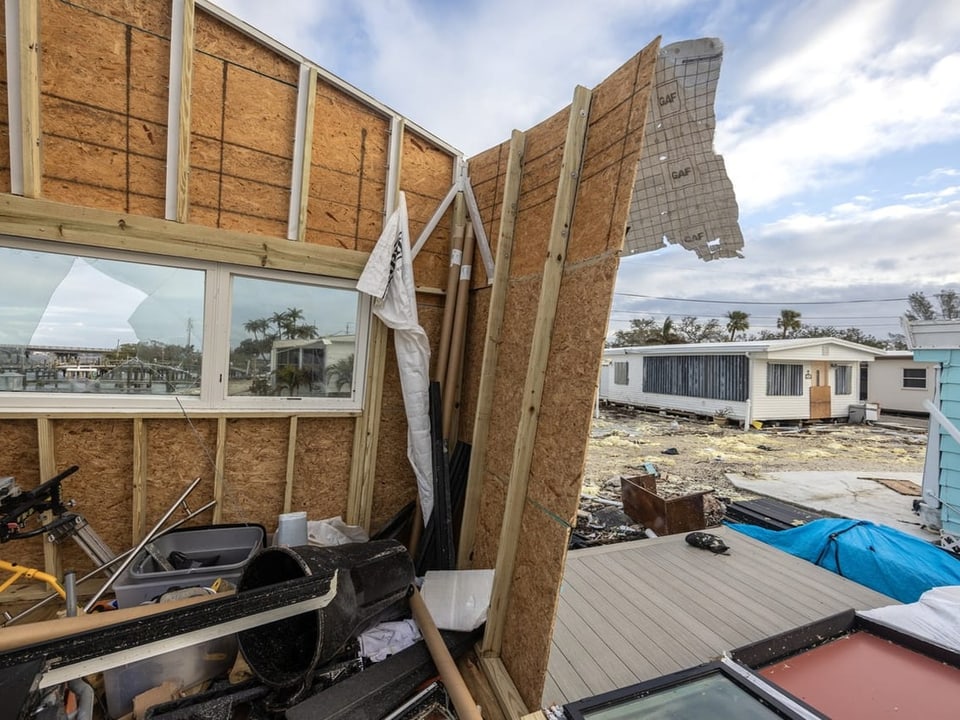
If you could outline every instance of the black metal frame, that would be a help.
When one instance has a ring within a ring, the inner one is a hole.
[[[715,674],[719,674],[732,682],[746,693],[784,718],[792,720],[807,720],[811,717],[824,717],[816,711],[778,688],[771,687],[759,677],[755,676],[756,682],[752,684],[722,661],[714,661],[663,676],[565,705],[564,710],[568,720],[589,720],[585,714],[649,696],[658,692]],[[804,709],[810,714],[801,714],[784,704],[778,696],[783,696]],[[752,674],[745,668],[746,673]]]

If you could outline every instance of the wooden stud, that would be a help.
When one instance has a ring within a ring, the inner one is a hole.
[[[369,533],[372,514],[373,497],[380,423],[388,330],[380,319],[372,314],[362,413],[356,420],[347,503],[347,523],[363,526]],[[403,119],[396,115],[392,121],[385,207],[385,216],[389,217],[398,206],[404,126]]]
[[[132,540],[132,546],[137,545],[143,538],[147,530],[147,461],[148,439],[143,418],[138,417],[133,420],[133,494],[132,513],[133,517]]]
[[[183,0],[183,15],[181,57],[179,82],[178,133],[177,137],[176,220],[181,223],[187,223],[189,215],[189,192],[190,158],[192,90],[195,24],[195,7],[194,0]]]
[[[508,285],[526,138],[524,133],[513,130],[507,163],[500,224],[498,234],[495,269],[492,285],[478,394],[472,446],[459,544],[458,567],[465,570],[470,567],[476,532],[483,480],[496,374]]]
[[[294,415],[290,419],[289,425],[288,442],[285,488],[283,506],[283,513],[290,513],[292,504],[292,495],[295,472],[296,448],[298,425],[298,417]]]
[[[40,113],[39,42],[39,0],[19,0],[20,100],[20,123],[22,158],[23,195],[30,198],[40,197],[42,173]]]
[[[529,711],[504,664],[499,657],[480,657],[478,661],[500,705],[502,712],[509,718],[520,718],[527,715]]]
[[[304,64],[301,68],[298,92],[297,121],[294,148],[290,204],[290,211],[288,221],[288,239],[300,242],[305,242],[307,226],[311,168],[313,149],[313,136],[317,89],[317,70]]]
[[[214,491],[214,499],[216,503],[213,513],[213,524],[220,524],[223,520],[223,514],[225,478],[226,439],[227,419],[222,416],[218,418],[215,460]]]
[[[182,224],[159,219],[0,194],[0,234],[33,239],[66,242],[88,247],[141,252],[167,256],[315,274],[356,280],[363,269],[369,253],[308,243],[292,243],[287,240],[234,231],[191,225],[188,234]]]
[[[495,576],[482,647],[484,657],[500,657],[518,545],[521,539],[522,516],[525,506],[544,383],[573,213],[586,140],[591,91],[579,85],[575,91],[568,124],[538,305],[534,333],[522,398],[522,403],[495,569]]]
[[[53,424],[47,417],[38,417],[37,420],[40,484],[58,475],[55,454]],[[56,543],[46,542],[44,537],[43,547],[44,553],[44,568],[45,572],[58,578],[62,578],[62,559],[59,547]],[[53,513],[48,511],[41,514],[41,522],[45,524],[53,519]]]

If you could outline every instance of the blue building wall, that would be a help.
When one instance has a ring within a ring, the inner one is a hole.
[[[941,427],[940,434],[940,478],[941,521],[944,532],[956,537],[960,537],[960,445]],[[940,411],[960,429],[960,349],[939,349],[937,350],[914,350],[914,358],[919,361],[928,362],[939,362],[942,369],[940,375]]]

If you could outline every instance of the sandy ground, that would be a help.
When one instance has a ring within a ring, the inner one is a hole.
[[[881,474],[885,472],[922,472],[926,446],[926,419],[883,416],[878,424],[863,425],[832,423],[767,427],[747,432],[732,424],[721,426],[709,421],[637,411],[616,407],[604,407],[594,422],[588,449],[584,477],[581,525],[591,523],[585,513],[596,513],[599,504],[588,500],[593,497],[609,500],[619,500],[619,475],[643,473],[645,464],[652,464],[659,473],[658,495],[672,497],[700,490],[712,490],[719,502],[756,497],[737,489],[726,479],[725,473],[735,473],[749,477],[761,477],[766,472],[847,470]],[[723,508],[709,501],[705,509],[710,520],[718,521]]]

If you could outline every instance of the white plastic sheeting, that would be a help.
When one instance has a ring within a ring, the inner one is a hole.
[[[900,605],[892,605],[859,612],[860,616],[924,639],[956,652],[960,652],[960,586],[942,586],[924,592],[917,602]]]
[[[429,404],[429,371],[430,351],[428,339],[418,320],[405,195],[401,191],[397,208],[388,219],[381,235],[357,283],[357,289],[373,297],[373,313],[394,331],[395,346],[408,427],[408,458],[416,476],[424,522],[431,516],[434,499]]]

